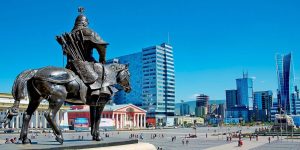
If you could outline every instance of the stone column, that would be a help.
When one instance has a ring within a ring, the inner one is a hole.
[[[140,122],[139,114],[137,114],[137,128],[141,127],[139,126]]]
[[[31,119],[30,124],[30,128],[33,128],[34,125],[33,120],[34,119]]]
[[[116,128],[119,129],[119,114],[117,112],[116,117]]]
[[[124,116],[124,126],[127,126],[127,113],[125,113]]]
[[[44,122],[44,128],[47,128],[47,122],[46,117],[43,117],[44,119],[43,118]]]
[[[35,128],[38,128],[38,122],[39,112],[37,110],[35,113]]]
[[[18,130],[19,126],[19,113],[17,117],[16,115],[16,127]]]
[[[11,128],[15,128],[15,118],[12,118],[11,123]]]
[[[146,114],[142,115],[144,116],[144,126],[142,127],[146,128]]]
[[[136,114],[134,112],[133,117],[133,126],[135,129],[136,125],[136,116],[135,118]]]
[[[123,130],[124,124],[124,117],[122,112],[121,117],[121,127]]]

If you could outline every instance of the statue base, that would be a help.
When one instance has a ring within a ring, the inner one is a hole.
[[[130,150],[130,147],[141,147],[138,149],[143,149],[145,148],[139,146],[147,145],[147,143],[143,144],[142,143],[138,143],[138,140],[134,139],[127,139],[115,138],[111,137],[113,138],[106,138],[105,137],[103,141],[94,141],[86,139],[87,140],[65,140],[63,144],[62,145],[57,142],[57,141],[46,139],[40,140],[32,139],[32,144],[23,144],[19,143],[13,144],[15,143],[7,144],[2,144],[1,142],[1,149],[13,149],[18,150],[23,149],[32,150],[37,149],[46,150],[50,150],[56,149],[54,150],[67,149],[97,149],[97,150],[102,148],[105,149],[114,149],[114,147],[128,147]],[[146,149],[153,150],[154,145],[151,149],[151,143],[147,146],[150,147],[150,148]]]

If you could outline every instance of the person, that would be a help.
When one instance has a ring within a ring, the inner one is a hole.
[[[10,138],[6,138],[5,144],[10,144],[11,143],[9,139]]]
[[[238,141],[238,145],[239,147],[243,145],[242,139],[239,139]]]
[[[270,143],[271,138],[269,137],[268,136],[269,145]]]
[[[208,135],[207,134],[206,132],[206,139]]]
[[[183,138],[182,141],[183,146],[185,142]]]
[[[251,142],[252,136],[252,135],[249,135],[250,140]]]

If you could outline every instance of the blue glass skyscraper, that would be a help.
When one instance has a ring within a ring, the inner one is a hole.
[[[245,106],[249,110],[253,110],[253,80],[252,78],[248,78],[247,74],[243,74],[243,78],[236,79],[237,91],[237,105],[240,106]]]
[[[253,110],[255,121],[271,121],[271,111],[273,99],[273,95],[272,91],[261,91],[257,92],[254,92],[254,103]]]
[[[294,104],[298,101],[296,98],[296,93],[294,87],[294,71],[292,59],[292,54],[290,53],[286,55],[278,54],[276,56],[276,65],[278,81],[278,105],[281,109],[286,111],[287,114],[296,114],[297,112],[297,110]]]
[[[107,61],[107,63],[116,63],[129,64],[129,70],[131,75],[130,78],[132,91],[129,93],[127,93],[122,90],[119,93],[118,91],[114,97],[114,103],[119,104],[126,104],[130,103],[135,105],[137,106],[141,106],[143,105],[142,90],[142,78],[143,74],[142,69],[142,53],[140,52],[138,53],[136,53],[119,57]]]

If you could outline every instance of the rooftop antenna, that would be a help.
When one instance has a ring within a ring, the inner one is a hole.
[[[168,34],[168,44],[170,44],[170,40],[169,31]]]

